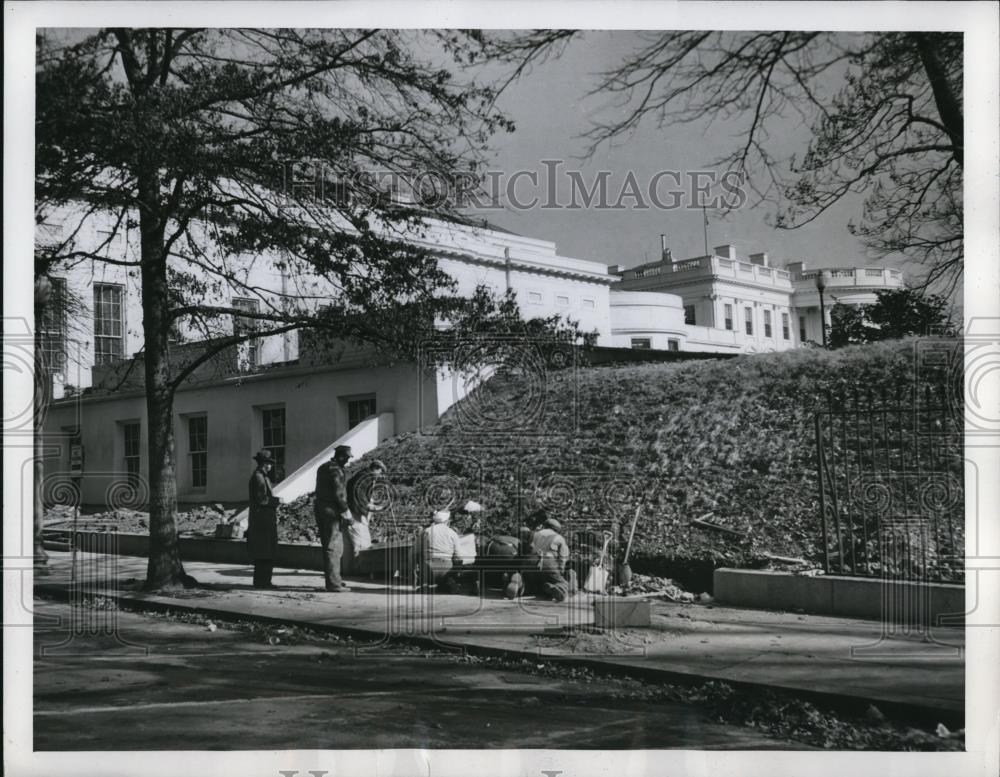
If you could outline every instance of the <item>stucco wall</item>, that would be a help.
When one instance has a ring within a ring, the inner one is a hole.
[[[284,406],[286,421],[286,472],[293,471],[348,430],[346,398],[375,393],[377,412],[393,412],[396,433],[417,430],[420,417],[419,401],[424,401],[423,416],[436,418],[437,391],[433,377],[419,387],[417,368],[412,365],[320,371],[290,370],[282,377],[273,374],[225,381],[218,385],[181,391],[176,395],[174,429],[177,460],[178,495],[181,501],[245,501],[246,484],[253,467],[251,455],[262,446],[261,409]],[[46,462],[46,486],[50,494],[60,481],[69,477],[68,438],[60,434],[61,428],[73,425],[79,408],[85,457],[85,474],[81,483],[84,503],[106,503],[111,489],[124,480],[121,422],[139,420],[141,425],[141,475],[148,477],[146,450],[148,429],[143,396],[58,402],[50,410],[45,425],[57,454]],[[208,486],[202,491],[191,490],[187,420],[193,414],[206,414],[208,421]]]

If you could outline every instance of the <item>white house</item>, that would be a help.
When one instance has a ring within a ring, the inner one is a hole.
[[[553,242],[520,236],[493,227],[434,221],[413,241],[431,250],[465,295],[483,284],[499,293],[512,288],[525,318],[559,314],[576,320],[584,331],[596,331],[598,346],[711,353],[733,353],[783,350],[819,338],[818,301],[811,275],[800,262],[783,269],[770,266],[766,253],[738,259],[732,246],[719,246],[712,255],[675,262],[666,250],[660,261],[628,269],[559,255]],[[370,353],[348,348],[334,360],[296,332],[261,338],[224,352],[196,372],[176,394],[174,427],[180,501],[243,501],[253,452],[270,448],[286,476],[275,493],[294,496],[306,489],[316,464],[335,443],[351,442],[359,455],[393,434],[426,428],[473,387],[473,379],[412,363],[391,365],[372,360]],[[142,346],[140,295],[136,268],[87,262],[53,273],[59,293],[69,292],[84,304],[79,314],[48,320],[42,340],[54,363],[54,397],[44,425],[53,454],[45,460],[48,498],[77,476],[85,503],[143,501],[148,433],[140,368],[132,359]],[[235,285],[208,290],[211,301],[227,307],[254,309],[295,298],[319,305],[330,294],[318,279],[292,274],[275,257],[247,256],[229,260],[229,272],[259,292],[252,298]],[[890,269],[853,268],[834,270],[827,301],[867,302],[877,289],[902,285],[901,273]],[[137,235],[128,231],[112,238],[113,226],[94,215],[75,239],[87,250],[134,258]],[[63,240],[75,213],[39,227],[38,241]],[[176,352],[198,347],[188,332],[176,332]],[[219,336],[250,324],[239,319],[219,321]]]

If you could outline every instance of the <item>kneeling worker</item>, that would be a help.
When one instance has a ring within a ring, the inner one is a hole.
[[[560,533],[561,525],[558,520],[548,516],[534,533],[531,542],[532,554],[539,558],[537,572],[532,576],[536,577],[538,596],[560,602],[574,594],[577,587],[576,573],[571,569],[566,572],[566,566],[569,559],[569,545]]]
[[[460,585],[453,565],[461,563],[459,536],[448,524],[451,518],[449,510],[442,510],[434,513],[432,517],[432,524],[424,530],[422,538],[422,558],[423,562],[422,579],[425,584],[434,584],[439,592],[453,594],[460,593]]]

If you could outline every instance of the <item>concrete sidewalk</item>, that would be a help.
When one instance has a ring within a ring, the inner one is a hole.
[[[325,593],[319,572],[279,569],[274,574],[275,590],[262,591],[251,588],[251,567],[186,561],[185,569],[200,581],[199,588],[167,595],[141,592],[146,566],[145,558],[77,554],[78,584],[70,585],[71,554],[56,552],[50,554],[51,575],[35,578],[36,593],[66,598],[89,592],[133,605],[184,609],[222,618],[256,618],[347,633],[355,637],[359,648],[401,638],[448,649],[581,663],[668,681],[722,680],[736,684],[789,690],[853,704],[874,703],[882,708],[953,724],[964,716],[964,631],[944,628],[928,633],[893,633],[879,622],[654,600],[651,627],[599,631],[592,628],[594,595],[581,594],[562,604],[526,598],[515,602],[503,599],[498,591],[486,591],[482,597],[438,595],[352,579],[350,593]]]

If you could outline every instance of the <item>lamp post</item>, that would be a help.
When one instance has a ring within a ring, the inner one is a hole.
[[[831,278],[829,271],[824,270],[817,273],[815,277],[815,285],[819,294],[822,340],[823,349],[827,348],[827,336],[825,314],[824,291],[828,284]]]

